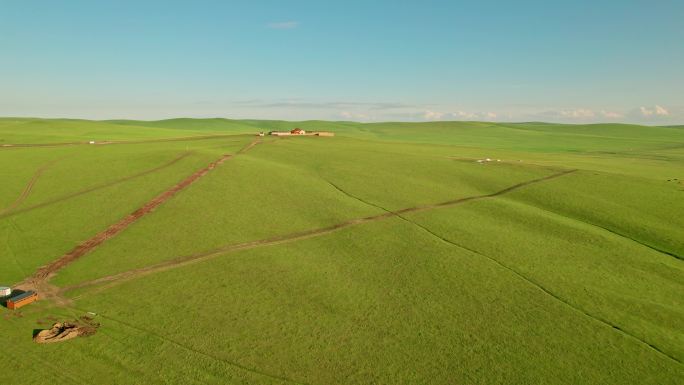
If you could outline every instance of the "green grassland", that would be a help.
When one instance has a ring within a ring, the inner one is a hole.
[[[0,347],[10,354],[0,374],[1,384],[461,384],[681,384],[684,380],[684,131],[679,127],[458,122],[406,123],[298,122],[210,119],[86,121],[0,118],[0,285],[17,283],[226,153],[233,156],[101,246],[65,267],[51,280],[67,303],[46,299],[16,311],[0,308]],[[31,341],[32,331],[46,327],[48,317],[69,320],[89,312],[97,313],[98,334],[57,344],[39,345]],[[298,128],[334,131],[336,137],[256,138],[255,132]]]

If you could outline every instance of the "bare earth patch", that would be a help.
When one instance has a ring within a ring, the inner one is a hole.
[[[100,325],[90,317],[86,316],[82,316],[77,320],[66,322],[57,322],[49,329],[42,330],[33,337],[34,342],[41,344],[48,343],[63,342],[77,337],[88,336],[95,334]]]

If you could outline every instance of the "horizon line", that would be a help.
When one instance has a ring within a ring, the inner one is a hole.
[[[283,122],[299,123],[314,122],[347,123],[362,124],[385,124],[389,123],[406,124],[428,124],[451,123],[471,123],[494,124],[549,124],[575,126],[598,125],[605,125],[607,124],[616,125],[654,127],[673,128],[684,127],[684,123],[679,123],[662,125],[643,123],[613,122],[605,122],[595,121],[568,123],[563,122],[543,121],[493,121],[471,120],[444,120],[404,121],[399,120],[375,121],[339,120],[311,119],[296,120],[280,119],[242,118],[231,118],[218,116],[212,117],[191,117],[183,116],[170,118],[156,119],[109,118],[105,119],[74,118],[64,117],[42,117],[20,116],[0,116],[0,120],[12,119],[29,120],[56,120],[102,122],[129,121],[148,122],[159,122],[175,120],[214,120],[237,121],[235,122],[246,121]]]

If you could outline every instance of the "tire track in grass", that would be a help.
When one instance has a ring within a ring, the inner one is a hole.
[[[119,284],[123,282],[156,273],[208,260],[227,253],[267,246],[279,245],[320,236],[335,232],[345,228],[382,220],[393,217],[400,217],[403,213],[416,212],[458,205],[468,202],[496,197],[526,186],[566,175],[576,170],[568,170],[557,173],[520,183],[490,194],[467,197],[435,204],[407,208],[394,212],[388,211],[378,206],[385,213],[367,217],[354,219],[327,227],[237,244],[226,245],[209,251],[180,257],[156,264],[83,282],[60,289],[59,294],[72,290],[85,288],[98,285],[103,285],[84,294],[93,294]],[[340,188],[331,183],[333,187],[344,193]],[[72,299],[80,299],[84,295],[79,295]]]
[[[53,262],[39,268],[34,274],[15,286],[17,288],[37,290],[39,288],[49,296],[53,296],[58,290],[47,283],[58,271],[87,254],[102,244],[109,239],[117,235],[141,218],[151,212],[159,206],[201,178],[212,170],[232,157],[234,155],[227,154],[222,156],[205,167],[195,172],[177,184],[151,200],[140,208],[79,245]],[[249,144],[245,149],[250,149],[256,145],[259,141],[258,139]]]
[[[520,279],[542,291],[542,292],[574,310],[617,331],[627,337],[647,346],[661,355],[682,365],[682,362],[678,359],[665,352],[656,346],[626,331],[609,321],[588,312],[579,307],[572,304],[567,300],[554,293],[545,287],[540,283],[492,257],[476,250],[454,242],[436,233],[427,227],[395,212],[388,210],[383,207],[365,200],[349,193],[328,180],[328,183],[341,192],[349,197],[366,204],[394,214],[399,218],[408,223],[419,228],[432,236],[437,238],[442,242],[477,255],[484,258],[515,275]],[[512,191],[509,187],[508,191]]]
[[[625,234],[623,234],[616,230],[600,225],[589,220],[584,219],[542,207],[524,200],[521,202],[539,210],[548,212],[559,216],[591,226],[605,231],[624,239],[635,243],[659,253],[666,255],[681,261],[684,261],[684,257],[674,253],[649,244]]]
[[[151,335],[163,341],[191,352],[225,364],[243,371],[283,382],[300,385],[310,385],[306,383],[297,381],[278,375],[269,373],[256,369],[251,368],[238,363],[221,358],[214,355],[183,344],[163,335],[152,330],[148,330],[124,321],[107,316],[103,314],[99,314],[100,317],[116,322],[143,333]],[[79,309],[83,312],[86,310]]]
[[[41,166],[36,170],[22,192],[19,196],[15,201],[5,208],[0,210],[0,217],[4,214],[13,210],[27,199],[30,195],[33,189],[33,188],[44,172],[53,166],[65,157],[54,159]]]
[[[231,155],[224,155],[204,168],[194,173],[170,189],[165,191],[138,209],[110,227],[81,244],[71,251],[55,261],[39,269],[34,276],[34,278],[41,279],[46,279],[52,274],[93,250],[109,239],[117,235],[138,220],[149,213],[168,200],[180,191],[188,187],[202,177],[211,170],[231,157]]]
[[[6,245],[7,249],[11,255],[16,265],[19,269],[23,276],[26,274],[26,270],[20,262],[19,258],[17,258],[17,254],[11,244],[9,231],[8,231],[5,238],[6,240]],[[14,220],[10,220],[9,222],[16,233],[23,237],[25,237],[23,233]]]
[[[173,165],[185,158],[193,154],[193,150],[182,154],[174,158],[168,162],[153,168],[144,171],[90,187],[73,193],[68,194],[43,202],[34,205],[19,209],[0,212],[0,219],[41,208],[58,203],[60,203],[92,192],[100,190],[144,176],[160,171]]]
[[[478,251],[456,243],[448,239],[437,234],[428,228],[422,225],[408,219],[400,216],[404,220],[422,229],[426,232],[446,243],[458,248],[465,250],[487,259],[502,268],[507,270],[515,275],[522,280],[535,287],[546,294],[577,312],[617,331],[624,336],[637,342],[645,345],[660,355],[681,365],[682,363],[679,359],[667,353],[656,346],[624,330],[618,326],[598,316],[594,315],[571,303],[553,292],[531,278],[492,257]]]

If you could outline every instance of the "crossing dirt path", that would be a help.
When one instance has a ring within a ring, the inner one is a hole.
[[[514,185],[493,193],[456,199],[436,204],[412,207],[368,217],[354,219],[327,227],[249,242],[224,246],[202,253],[184,256],[153,265],[103,277],[59,289],[59,294],[71,290],[100,285],[104,285],[94,291],[101,290],[121,282],[126,281],[151,274],[199,262],[232,252],[260,247],[289,243],[328,234],[346,228],[393,217],[400,217],[404,214],[455,206],[468,202],[492,198],[520,189],[527,186],[563,176],[578,171],[573,169],[560,172]]]
[[[576,172],[576,168],[559,172],[543,177],[519,183],[493,193],[461,198],[435,204],[411,207],[367,217],[354,219],[327,227],[264,239],[255,241],[223,246],[206,252],[179,257],[162,263],[107,276],[66,287],[60,288],[50,285],[46,279],[38,280],[36,287],[43,291],[40,293],[59,304],[69,305],[72,300],[76,300],[88,295],[93,295],[124,282],[152,274],[200,262],[224,255],[231,252],[250,249],[265,246],[284,244],[329,234],[345,228],[395,217],[407,220],[402,214],[418,212],[454,206],[466,203],[498,197],[519,189],[553,179]],[[677,362],[682,363],[678,359],[645,340],[626,331],[608,321],[594,315],[571,303],[517,271],[488,256],[454,243],[409,220],[409,222],[415,224],[446,242],[467,250],[484,257],[515,274],[523,280],[534,286],[564,304],[603,324],[616,330],[626,336],[644,344],[664,356]],[[64,296],[65,292],[83,288],[93,288],[69,300]],[[242,149],[246,152],[257,143],[253,143]],[[349,195],[338,187],[333,185],[343,193]]]
[[[102,244],[107,240],[119,234],[135,222],[183,190],[232,157],[232,155],[223,155],[218,159],[192,174],[177,184],[151,200],[140,208],[91,238],[82,243],[56,260],[38,269],[34,274],[15,286],[15,288],[25,290],[29,289],[39,290],[44,296],[53,297],[57,289],[47,283],[59,270],[90,252]],[[255,140],[237,153],[240,154],[254,147],[260,140]]]

